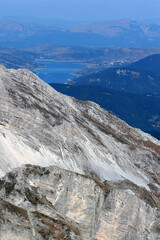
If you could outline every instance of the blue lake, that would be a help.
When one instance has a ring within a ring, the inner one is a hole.
[[[68,82],[68,80],[77,77],[72,74],[73,73],[74,73],[79,69],[85,68],[88,67],[84,64],[79,64],[71,62],[64,62],[46,61],[38,61],[38,63],[40,63],[44,64],[44,67],[40,69],[37,69],[36,72],[39,77],[47,83],[64,83]]]

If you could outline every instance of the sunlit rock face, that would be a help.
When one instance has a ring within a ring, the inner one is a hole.
[[[0,174],[2,178],[0,182],[0,239],[114,239],[136,239],[158,239],[160,231],[158,222],[160,169],[159,161],[160,157],[160,142],[139,130],[132,128],[124,122],[100,108],[97,104],[90,102],[82,102],[59,93],[42,81],[34,74],[26,70],[14,70],[1,67],[0,72]]]
[[[0,195],[2,200],[0,201],[1,217],[0,239],[6,240],[7,239],[74,239],[150,239],[158,239],[158,200],[152,193],[129,182],[122,182],[111,186],[102,183],[89,177],[53,166],[44,168],[38,166],[26,165],[11,172],[3,178],[0,183]]]

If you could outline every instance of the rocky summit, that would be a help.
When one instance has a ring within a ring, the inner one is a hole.
[[[0,70],[0,190],[0,240],[32,240],[53,239],[60,240],[64,239],[87,240],[158,240],[160,236],[160,156],[160,141],[137,129],[132,128],[124,122],[107,112],[94,103],[89,101],[83,102],[59,93],[41,80],[35,75],[27,70],[19,69],[7,69],[1,65]]]

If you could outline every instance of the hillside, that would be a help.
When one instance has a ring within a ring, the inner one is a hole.
[[[160,96],[156,95],[137,95],[119,92],[109,89],[103,87],[93,86],[89,86],[85,85],[81,86],[64,84],[59,84],[53,83],[49,84],[58,91],[64,94],[75,97],[76,98],[85,101],[89,100],[97,103],[103,108],[118,117],[126,122],[130,125],[134,127],[139,128],[144,131],[150,133],[154,136],[160,139]]]
[[[85,76],[80,77],[72,80],[70,84],[77,85],[93,85],[106,87],[109,89],[136,94],[155,94],[160,95],[160,75],[159,71],[160,67],[160,63],[158,60],[160,56],[158,53],[157,55],[153,55],[145,58],[125,67],[113,68],[108,68],[104,70]],[[149,65],[149,70],[148,68]]]
[[[160,36],[160,32],[159,25],[154,24],[150,23],[139,23],[130,19],[125,18],[123,19],[117,19],[115,20],[94,22],[90,24],[86,25],[76,26],[70,27],[70,30],[73,32],[89,32],[100,35],[110,37],[115,37],[120,35],[123,33],[129,34],[127,35],[133,36],[134,34],[139,35],[143,33],[143,35],[145,35],[149,37],[158,37]],[[132,34],[131,32],[132,30]]]
[[[1,64],[8,68],[15,68],[13,69],[21,68],[25,68],[29,70],[33,70],[39,67],[43,67],[42,66],[41,64],[36,62],[36,59],[39,55],[30,51],[26,51],[18,49],[17,49],[10,47],[0,47],[0,64]]]
[[[94,23],[88,25],[74,26],[70,28],[71,32],[76,33],[88,33],[97,34],[106,38],[106,41],[110,43],[110,47],[116,46],[123,47],[148,47],[152,45],[157,46],[160,36],[160,26],[155,24],[149,23],[139,23],[130,19],[120,19],[118,20],[107,21],[97,22],[92,22]]]
[[[129,65],[129,68],[131,68],[135,70],[145,71],[150,72],[152,72],[160,74],[160,54],[154,54],[150,56],[148,56],[145,58],[135,62]]]
[[[110,114],[94,102],[83,102],[59,93],[32,73],[22,69],[14,70],[5,68],[1,65],[0,70],[0,173],[0,218],[1,224],[0,239],[24,240],[36,239],[40,240],[49,239],[91,240],[116,239],[121,240],[125,238],[134,240],[149,238],[153,240],[157,240],[159,235],[159,177],[160,142],[146,133],[131,127],[123,121]]]

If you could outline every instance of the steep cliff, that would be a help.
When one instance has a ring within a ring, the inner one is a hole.
[[[160,154],[160,142],[149,135],[131,127],[124,122],[100,108],[97,104],[90,102],[82,102],[70,97],[60,94],[42,81],[34,74],[26,70],[14,70],[1,67],[0,72],[0,174],[2,178],[0,182],[0,207],[1,215],[0,235],[1,239],[119,239],[145,239],[156,240],[159,236],[158,222],[160,170],[159,164]]]

